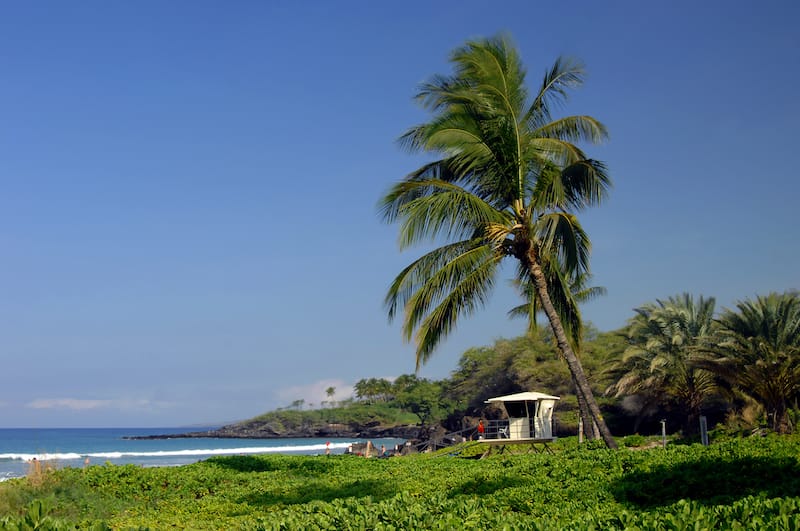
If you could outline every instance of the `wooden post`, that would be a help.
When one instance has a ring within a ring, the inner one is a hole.
[[[701,441],[704,446],[709,446],[708,435],[707,424],[707,420],[705,416],[699,416],[700,427]]]

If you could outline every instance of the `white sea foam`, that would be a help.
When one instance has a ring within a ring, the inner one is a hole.
[[[294,445],[266,447],[221,448],[205,449],[190,449],[141,452],[133,451],[116,451],[77,453],[73,452],[65,453],[42,453],[38,454],[24,453],[10,453],[0,454],[0,460],[13,460],[30,461],[35,459],[42,461],[68,461],[88,458],[107,459],[118,459],[142,457],[178,457],[256,454],[325,451],[327,444],[314,444],[312,445]],[[352,442],[338,442],[329,444],[332,450],[347,448]]]

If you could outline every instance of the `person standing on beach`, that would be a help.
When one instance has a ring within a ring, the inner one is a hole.
[[[480,419],[477,427],[478,439],[480,440],[484,438],[485,430],[484,424],[482,419]]]
[[[30,469],[29,474],[33,476],[38,479],[41,475],[41,464],[37,457],[33,457],[30,462]]]

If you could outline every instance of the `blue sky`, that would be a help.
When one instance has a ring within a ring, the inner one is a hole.
[[[357,379],[414,372],[413,346],[402,342],[398,323],[388,324],[381,302],[391,278],[418,253],[398,251],[396,227],[382,225],[375,204],[388,187],[423,161],[400,150],[394,139],[427,116],[411,101],[417,85],[431,75],[449,72],[448,53],[469,38],[508,32],[518,44],[533,87],[559,54],[583,59],[590,77],[563,111],[591,114],[609,126],[610,142],[587,151],[608,164],[615,184],[608,203],[581,216],[593,242],[593,278],[609,295],[584,306],[584,316],[602,330],[619,329],[640,304],[683,292],[716,297],[719,309],[755,295],[798,288],[797,200],[800,188],[793,163],[800,111],[800,34],[794,26],[800,12],[797,2],[506,2],[491,7],[485,2],[212,2],[179,0],[167,2],[19,2],[0,5],[0,361],[0,427],[77,426],[161,426],[218,423],[247,418],[298,399],[317,404],[332,385],[342,398]],[[504,315],[518,298],[502,281],[486,309],[464,321],[420,374],[432,378],[446,377],[467,348],[522,334],[525,324]]]

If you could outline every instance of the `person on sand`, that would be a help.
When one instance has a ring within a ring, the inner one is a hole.
[[[385,457],[387,456],[386,449],[385,445],[381,445],[380,449],[380,453],[379,456],[381,457]]]
[[[372,442],[371,441],[367,441],[365,452],[365,457],[369,458],[370,456],[371,458],[374,451],[374,447]]]
[[[331,443],[329,441],[327,442],[326,443],[326,448],[325,453],[326,455],[330,455],[331,451],[330,446]]]
[[[481,419],[478,424],[477,431],[478,435],[478,439],[481,440],[484,438],[485,430],[484,423],[483,425],[483,420]]]
[[[31,475],[36,478],[40,478],[42,470],[40,461],[34,456],[30,461],[29,475]]]

